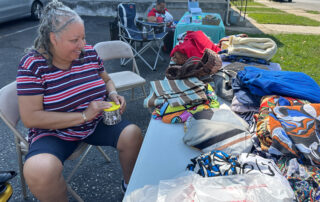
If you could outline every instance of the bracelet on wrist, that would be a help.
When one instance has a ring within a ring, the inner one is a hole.
[[[118,94],[117,91],[110,91],[108,94],[108,96],[112,96],[110,95],[115,94],[117,95]]]
[[[84,123],[87,122],[87,118],[84,112],[84,111],[80,114],[82,114],[82,117],[84,121]]]

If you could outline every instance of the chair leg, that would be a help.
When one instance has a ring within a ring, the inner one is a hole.
[[[161,55],[160,52],[162,44],[163,43],[159,42],[158,51],[159,54],[158,54],[161,61],[162,61],[163,63],[164,59]]]
[[[88,152],[89,152],[93,145],[89,145],[88,147],[81,158],[77,164],[73,169],[67,178],[66,182],[69,183],[74,174],[81,164],[86,156],[87,156]],[[107,154],[105,154],[105,153],[100,146],[97,146],[97,148],[102,154],[108,163],[111,162],[111,161]]]
[[[142,55],[149,47],[150,49],[151,42],[148,42],[145,46],[138,51],[134,48],[132,48],[132,49],[134,53],[134,57],[138,56],[151,70],[153,70],[151,65],[142,57]],[[127,60],[124,64],[125,65],[133,59],[131,58]]]
[[[146,42],[148,43],[138,51],[137,52],[136,43],[134,43],[134,47],[131,45],[134,55],[134,57],[138,56],[151,70],[153,70],[152,66],[142,57],[142,55],[149,47],[150,49],[150,47],[152,43],[152,41],[148,41],[150,42]],[[131,58],[129,59],[124,61],[123,64],[124,65],[125,65],[133,59]],[[128,43],[125,39],[123,40]]]
[[[101,153],[104,157],[106,160],[108,164],[109,162],[110,164],[111,160],[107,154],[105,153],[101,147],[102,146],[96,146],[96,147]]]
[[[144,86],[141,86],[141,89],[143,93],[143,96],[139,97],[134,97],[134,90],[135,92],[134,88],[131,89],[132,93],[131,91],[131,100],[135,100],[143,98],[146,98],[147,96]]]
[[[67,189],[70,194],[79,202],[84,202],[84,200],[73,190],[69,184],[67,184]]]
[[[19,171],[20,178],[22,190],[23,198],[26,199],[27,197],[26,183],[25,180],[23,173],[23,166],[22,155],[21,148],[20,144],[21,144],[17,137],[15,137],[15,139],[16,149],[18,157]]]
[[[89,145],[88,147],[79,161],[73,169],[69,175],[66,180],[66,181],[68,184],[74,174],[81,164],[86,156],[87,156],[88,153],[92,147],[92,145]]]
[[[142,86],[142,89],[145,99],[147,96],[144,86]]]
[[[132,94],[131,98],[133,101],[134,97],[134,88],[132,88]]]
[[[162,46],[161,42],[157,41],[155,41],[156,47],[158,50],[155,50],[155,48],[151,46],[151,48],[154,52],[156,55],[157,53],[157,56],[161,59],[159,60],[164,61],[164,59],[161,55],[159,50],[161,50],[161,44]]]
[[[25,180],[23,173],[23,166],[21,154],[19,158],[19,162],[20,166],[19,164],[20,179],[22,188],[23,198],[26,199],[27,197],[26,183]]]
[[[122,66],[126,66],[124,64],[125,60],[126,59],[122,58],[120,60],[120,65]]]
[[[153,69],[154,71],[156,68],[159,57],[160,56],[161,58],[160,53],[161,46],[159,46],[156,58]]]
[[[156,68],[156,64],[157,65],[159,57],[163,62],[164,58],[160,55],[161,45],[161,43],[156,43],[159,41],[155,41],[157,46],[158,50],[155,50],[152,46],[152,45],[154,41],[149,41],[148,43],[139,50],[137,52],[136,44],[135,42],[133,47],[131,44],[132,49],[134,53],[134,57],[138,56],[153,72]],[[142,55],[148,48],[151,48],[154,53],[155,51],[156,55],[156,59],[154,64],[153,67],[142,57]],[[133,59],[131,57],[130,59],[121,61],[121,65],[125,65]],[[126,39],[122,38],[121,40],[127,42],[128,44],[128,41]]]
[[[84,202],[80,196],[74,191],[68,183],[69,183],[74,174],[82,163],[84,159],[85,158],[92,147],[94,145],[89,145],[85,152],[84,151],[83,155],[77,164],[73,169],[70,174],[67,178],[66,181],[67,185],[67,189],[70,194],[79,202]],[[111,162],[110,158],[105,153],[100,146],[97,146],[97,148],[103,155],[107,162]]]

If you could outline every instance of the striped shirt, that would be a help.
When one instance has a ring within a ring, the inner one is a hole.
[[[69,70],[62,70],[54,66],[48,66],[47,60],[40,54],[36,51],[32,51],[23,57],[19,65],[16,79],[17,83],[17,92],[18,96],[22,96],[43,95],[43,107],[45,111],[66,112],[81,112],[85,110],[91,101],[100,101],[105,99],[106,91],[106,87],[104,81],[99,75],[104,69],[102,61],[98,56],[92,46],[86,46],[83,54],[78,59],[73,61]],[[101,119],[101,114],[94,119],[94,120],[78,125],[69,128],[52,130],[47,129],[31,128],[29,130],[29,142],[31,143],[44,136],[55,136],[68,141],[74,141],[83,139],[90,135],[94,130],[99,120]]]

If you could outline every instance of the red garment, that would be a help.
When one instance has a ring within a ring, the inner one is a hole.
[[[170,57],[173,57],[174,53],[177,51],[185,55],[189,58],[192,56],[196,56],[201,58],[206,48],[208,48],[212,50],[217,53],[221,50],[221,49],[212,42],[211,41],[201,30],[197,31],[187,31],[187,33],[184,39],[183,43],[180,43],[174,47],[170,54]]]
[[[155,9],[157,8],[153,8],[149,11],[148,16],[148,17],[152,16],[156,17],[156,21],[157,23],[161,23],[166,22],[168,27],[170,24],[171,26],[172,20],[173,22],[173,17],[169,12],[167,8],[165,8],[163,12],[159,12],[159,11]]]
[[[160,15],[164,15],[166,11],[167,13],[168,11],[166,7],[163,13],[162,11],[162,13],[158,11],[154,8],[152,8],[148,14],[148,18],[149,16],[153,16],[158,17]]]

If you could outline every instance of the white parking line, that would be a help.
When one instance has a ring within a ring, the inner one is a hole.
[[[10,36],[20,33],[25,31],[30,30],[39,26],[40,25],[36,25],[36,26],[31,27],[20,30],[17,31],[12,33],[6,34],[2,36],[0,36],[0,39]]]

